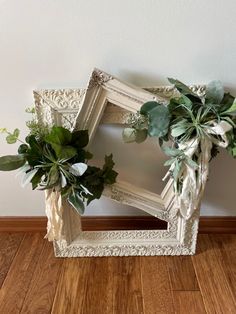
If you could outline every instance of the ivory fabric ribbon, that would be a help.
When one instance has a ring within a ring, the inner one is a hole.
[[[202,139],[195,138],[185,143],[179,144],[179,149],[184,151],[185,155],[191,158],[194,154],[198,156],[198,162],[197,162],[199,166],[197,170],[186,163],[185,162],[179,174],[179,178],[182,177],[182,189],[179,194],[175,186],[176,198],[176,202],[178,207],[181,214],[185,219],[189,219],[197,208],[199,208],[205,187],[208,178],[209,170],[209,161],[210,163],[212,145],[214,144],[226,148],[228,145],[228,141],[226,133],[232,129],[232,126],[226,121],[222,121],[218,124],[216,121],[212,121],[207,124],[205,129],[206,135],[201,138]],[[173,170],[174,165],[173,164],[169,171]]]
[[[198,158],[198,162],[197,162],[199,166],[197,170],[193,168],[186,163],[184,163],[184,169],[182,174],[183,182],[181,193],[176,195],[176,202],[181,214],[185,219],[189,219],[192,215],[195,210],[199,207],[203,194],[209,171],[209,162],[211,157],[211,153],[212,143],[210,139],[204,136],[200,141],[194,141],[199,145],[195,145],[195,151],[192,153],[192,148],[186,150],[185,154],[191,158],[193,154],[197,152],[200,145],[200,151]],[[191,143],[186,143],[186,147],[191,146]],[[190,149],[192,154],[189,154]]]
[[[47,233],[45,237],[46,238],[50,241],[58,240],[62,240],[63,238],[62,232],[63,228],[63,205],[62,200],[61,193],[52,189],[49,189],[45,191],[45,197],[46,207],[45,209],[48,220],[47,223]]]

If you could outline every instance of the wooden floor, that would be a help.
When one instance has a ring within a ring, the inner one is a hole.
[[[198,242],[198,253],[192,257],[121,257],[59,259],[54,257],[52,244],[43,239],[43,234],[0,233],[0,314],[7,314],[28,313],[39,314],[53,313],[57,314],[64,313],[104,314],[109,313],[129,314],[182,313],[236,313],[236,235],[200,235]]]

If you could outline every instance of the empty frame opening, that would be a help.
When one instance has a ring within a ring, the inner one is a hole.
[[[119,230],[167,230],[168,226],[167,222],[159,219],[143,211],[132,206],[124,205],[113,200],[103,197],[99,200],[95,200],[86,208],[86,216],[82,216],[82,231],[96,231]]]
[[[94,154],[93,163],[100,166],[104,163],[104,155],[112,153],[115,164],[114,168],[118,173],[118,180],[128,182],[138,187],[140,187],[149,191],[160,195],[166,184],[162,179],[167,171],[167,167],[163,166],[166,157],[160,148],[157,139],[149,138],[141,144],[133,143],[128,144],[123,142],[122,136],[122,132],[125,126],[123,125],[104,125],[99,125],[90,147],[91,152]]]
[[[82,231],[99,231],[132,230],[167,230],[168,226],[167,222],[151,216],[138,217],[120,216],[97,216],[93,217],[87,217],[82,218]]]

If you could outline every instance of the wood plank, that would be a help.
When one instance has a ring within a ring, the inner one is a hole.
[[[86,217],[82,217],[82,226],[83,230],[115,230],[150,229],[166,229],[165,222],[164,222],[154,217],[146,216],[94,216],[88,217],[84,216]],[[46,233],[46,229],[47,221],[46,217],[0,217],[0,232],[42,232]],[[205,233],[236,234],[236,217],[227,217],[200,217],[199,233]]]
[[[210,238],[212,242],[216,256],[217,256],[219,262],[221,263],[229,285],[230,286],[235,299],[236,301],[236,237],[233,235],[211,235]]]
[[[1,233],[0,236],[0,288],[1,288],[4,281],[11,265],[14,258],[16,254],[22,240],[24,236],[24,233],[11,233],[13,234],[7,233]]]
[[[32,278],[39,259],[41,252],[46,241],[43,238],[42,234],[34,233],[36,234],[26,234],[21,244],[12,264],[5,280],[0,291],[0,313],[13,313],[15,314],[20,313],[22,306]]]
[[[198,250],[197,255],[193,256],[192,258],[199,285],[207,313],[236,313],[236,303],[231,289],[229,285],[221,263],[215,253],[214,248],[212,244],[208,235],[200,235],[198,239],[198,244],[197,248]]]
[[[192,262],[191,258],[188,256],[175,256],[171,257],[166,257],[166,262],[167,262],[170,279],[171,286],[172,290],[176,291],[180,291],[184,290],[187,291],[191,291],[199,290],[199,288],[194,268]]]
[[[141,272],[140,263],[140,257],[113,257],[113,313],[118,314],[140,314],[144,313],[142,290]]]
[[[88,314],[102,313],[105,314],[111,314],[113,311],[112,297],[113,293],[113,263],[116,258],[106,257],[104,258],[91,258],[88,279],[86,292],[81,313]]]
[[[83,308],[83,304],[87,288],[87,284],[89,276],[91,276],[90,271],[90,267],[91,258],[73,258],[71,259],[65,259],[63,262],[61,274],[53,304],[52,313],[56,314],[81,313]]]
[[[44,314],[51,313],[52,306],[55,295],[60,273],[63,260],[54,256],[54,253],[52,243],[46,241],[45,245],[39,258],[39,261],[34,273],[22,308],[21,313],[33,314],[38,313],[42,313]]]
[[[140,257],[141,263],[141,269],[143,292],[145,314],[157,313],[161,313],[165,314],[174,313],[174,309],[169,276],[166,263],[166,259],[162,255],[157,257]]]
[[[197,314],[204,314],[206,313],[205,308],[200,291],[173,291],[173,296],[175,311],[175,313],[180,314],[186,313]]]

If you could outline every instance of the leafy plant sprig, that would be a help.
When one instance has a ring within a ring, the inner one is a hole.
[[[62,127],[56,126],[50,128],[46,126],[39,126],[36,120],[31,120],[33,121],[26,123],[30,130],[30,134],[26,137],[25,142],[19,139],[20,130],[16,129],[11,133],[4,128],[0,129],[0,132],[7,134],[6,141],[11,144],[21,141],[17,155],[4,156],[0,157],[0,171],[10,171],[18,169],[24,176],[22,182],[23,187],[31,182],[33,190],[37,188],[41,190],[52,189],[61,193],[62,197],[67,198],[68,202],[82,215],[85,209],[85,204],[88,205],[92,200],[100,198],[106,184],[112,184],[116,181],[117,173],[113,169],[114,165],[112,154],[105,157],[105,162],[103,168],[94,167],[89,165],[88,162],[93,156],[86,148],[89,141],[88,130],[81,130],[72,132]],[[34,114],[33,110],[27,110],[27,112]]]
[[[176,186],[181,186],[181,178],[180,174],[185,163],[197,170],[198,166],[198,156],[201,150],[200,146],[191,158],[186,155],[185,149],[179,149],[194,138],[200,143],[202,139],[207,138],[212,142],[211,158],[217,156],[218,150],[215,143],[220,140],[219,134],[213,132],[209,133],[209,127],[215,124],[224,124],[230,126],[226,133],[228,144],[227,149],[232,156],[236,158],[236,104],[235,97],[225,91],[220,81],[212,81],[206,87],[205,94],[200,96],[189,88],[189,87],[178,80],[170,78],[169,82],[174,85],[178,92],[177,96],[171,98],[166,105],[153,101],[146,102],[136,114],[131,114],[129,123],[129,127],[123,130],[123,140],[127,143],[135,142],[140,143],[146,140],[148,136],[158,138],[160,145],[166,154],[171,158],[164,164],[171,167],[170,174],[176,182]],[[172,141],[172,147],[166,147],[163,143],[168,141]]]

